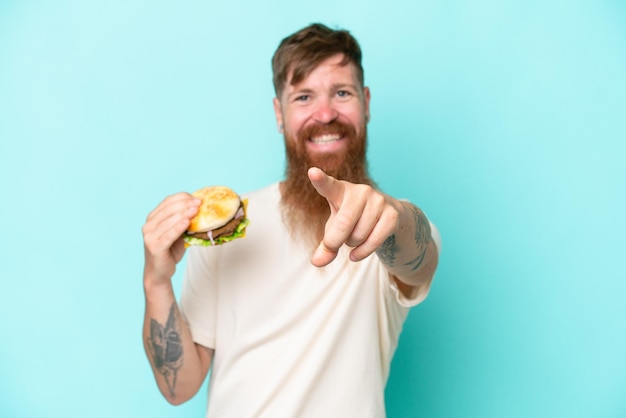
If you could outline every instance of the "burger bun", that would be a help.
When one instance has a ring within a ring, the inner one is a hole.
[[[198,212],[191,220],[188,230],[189,233],[195,233],[211,231],[226,224],[235,216],[241,205],[240,197],[231,189],[225,186],[212,186],[203,188],[192,193],[194,197],[201,199],[202,203],[199,207]]]

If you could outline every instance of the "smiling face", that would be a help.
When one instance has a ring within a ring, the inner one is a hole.
[[[292,85],[290,74],[280,97],[274,99],[274,109],[278,126],[284,130],[288,159],[293,155],[299,158],[304,158],[309,166],[317,166],[332,174],[337,175],[347,158],[354,157],[353,153],[358,153],[364,164],[365,152],[366,124],[369,117],[369,109],[370,93],[368,88],[361,86],[354,63],[342,64],[343,54],[337,54],[325,60],[316,67],[300,82]]]
[[[326,199],[319,195],[308,179],[307,170],[312,166],[319,167],[333,177],[355,183],[372,184],[367,173],[366,156],[366,127],[369,116],[370,91],[359,82],[354,64],[340,64],[344,55],[338,54],[324,61],[316,67],[301,82],[291,85],[289,76],[280,98],[274,99],[274,108],[279,129],[284,132],[287,161],[286,179],[281,185],[281,203],[286,224],[292,233],[308,242],[313,250],[322,238],[325,224],[330,212]]]

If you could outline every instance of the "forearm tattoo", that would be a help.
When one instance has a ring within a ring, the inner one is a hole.
[[[396,239],[394,233],[388,237],[377,251],[376,251],[381,261],[385,264],[391,267],[395,267],[395,258],[397,250]]]
[[[431,239],[430,225],[427,219],[418,208],[412,206],[412,212],[415,225],[415,231],[416,257],[402,265],[410,267],[411,271],[417,270],[421,265],[425,257],[427,249]],[[385,241],[377,251],[377,253],[383,263],[391,267],[396,267],[396,255],[400,249],[396,242],[396,237],[393,233]]]
[[[177,372],[183,364],[183,349],[181,335],[179,328],[180,324],[179,317],[179,313],[175,303],[171,307],[166,325],[159,324],[155,319],[151,319],[150,330],[150,335],[147,340],[147,345],[149,349],[155,369],[164,377],[171,396],[175,397],[175,391]]]
[[[405,264],[406,266],[410,266],[412,271],[417,270],[421,265],[425,257],[428,246],[431,240],[431,233],[429,221],[421,211],[415,207],[412,207],[412,211],[416,227],[415,234],[415,241],[417,248],[417,256],[412,260]]]

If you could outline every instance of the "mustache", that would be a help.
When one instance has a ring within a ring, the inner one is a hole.
[[[307,140],[310,138],[323,135],[338,135],[350,138],[356,136],[356,130],[354,126],[350,124],[347,124],[337,120],[334,120],[328,123],[315,123],[305,128],[299,133],[298,138],[301,140]]]

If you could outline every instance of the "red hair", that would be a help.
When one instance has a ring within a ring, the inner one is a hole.
[[[298,83],[308,76],[320,63],[333,56],[339,54],[343,55],[341,65],[354,64],[357,70],[357,76],[362,88],[364,84],[364,77],[362,65],[362,51],[357,41],[347,30],[333,30],[322,24],[314,23],[283,39],[279,45],[272,59],[273,81],[276,96],[280,98],[290,75],[291,75],[290,83],[293,85]]]

